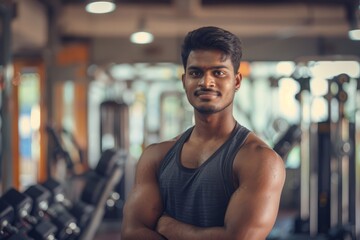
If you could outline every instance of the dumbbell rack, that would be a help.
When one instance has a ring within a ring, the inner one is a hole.
[[[106,203],[109,197],[124,173],[124,167],[127,156],[123,151],[105,150],[95,169],[89,171],[84,180],[85,184],[79,199],[74,202],[70,201],[67,196],[61,183],[56,180],[51,178],[42,183],[31,185],[23,193],[13,188],[8,189],[0,198],[0,240],[17,239],[28,240],[32,239],[37,240],[88,240],[93,238],[103,219]]]

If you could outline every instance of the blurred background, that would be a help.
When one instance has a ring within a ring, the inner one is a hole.
[[[234,101],[234,114],[237,121],[260,136],[283,157],[286,166],[287,176],[277,221],[268,239],[360,239],[360,5],[359,0],[168,0],[102,0],[0,0],[0,240],[23,234],[21,239],[48,239],[51,234],[58,239],[119,239],[123,205],[132,186],[136,163],[144,148],[152,143],[175,137],[193,124],[193,111],[186,99],[180,79],[183,72],[180,56],[181,43],[187,32],[202,26],[216,26],[224,28],[239,36],[243,44],[243,59],[240,69],[244,79]],[[67,223],[55,224],[48,212],[61,205],[68,209],[77,228]],[[51,233],[36,228],[44,219],[57,227]],[[37,216],[37,222],[24,224],[24,215]],[[61,192],[71,204],[54,197]],[[91,209],[80,207],[73,209],[80,202]],[[49,204],[47,209],[42,208],[40,202]]]

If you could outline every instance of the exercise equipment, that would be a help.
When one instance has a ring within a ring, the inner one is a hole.
[[[14,208],[15,215],[19,216],[15,220],[15,226],[23,231],[28,233],[29,236],[39,240],[51,240],[56,238],[60,240],[65,239],[70,235],[69,230],[73,225],[73,218],[63,211],[56,211],[48,209],[47,197],[48,195],[39,193],[42,191],[34,191],[34,188],[30,187],[24,194],[12,188],[1,197]],[[31,215],[33,212],[35,216]]]
[[[109,98],[105,99],[100,103],[99,110],[100,121],[99,128],[99,143],[100,147],[99,149],[101,156],[96,168],[100,168],[99,164],[104,155],[106,155],[109,149],[114,149],[129,152],[130,147],[129,118],[130,111],[129,100],[128,98],[120,98]],[[125,200],[125,179],[123,176],[116,185],[113,191],[111,201],[113,203],[111,206],[107,203],[104,218],[109,219],[116,219],[120,220],[122,217],[122,207]],[[104,175],[101,172],[100,175]]]
[[[302,132],[300,127],[299,126],[294,124],[295,125],[291,125],[279,139],[275,144],[273,148],[284,160],[285,161],[288,155],[291,150],[295,145],[300,143],[301,139]]]
[[[69,212],[76,218],[77,222],[78,225],[81,230],[85,229],[92,217],[94,210],[94,206],[87,204],[81,201],[77,201],[70,207]]]
[[[294,223],[294,230],[295,234],[310,234],[310,166],[310,127],[311,119],[303,113],[310,107],[311,103],[310,84],[311,76],[304,66],[298,66],[292,76],[293,79],[298,82],[300,87],[298,92],[295,97],[298,101],[300,106],[300,122],[299,126],[301,130],[300,153],[300,200],[299,215],[295,218]]]
[[[116,185],[123,176],[124,170],[124,165],[127,158],[126,152],[122,151],[117,151],[113,149],[106,149],[103,153],[96,167],[85,174],[83,179],[84,183],[81,193],[78,199],[71,199],[67,198],[63,184],[52,178],[51,178],[40,184],[50,191],[51,195],[50,200],[52,204],[57,203],[62,205],[67,208],[72,215],[77,219],[77,223],[81,230],[77,239],[83,240],[92,239],[94,236],[104,216],[105,211],[108,207],[108,203],[112,201],[113,202],[112,206],[117,199],[113,198]]]
[[[2,202],[3,209],[2,213],[7,213],[6,215],[7,217],[5,221],[12,221],[13,226],[11,226],[12,231],[9,237],[3,239],[31,239],[30,236],[37,240],[55,240],[54,234],[56,230],[55,226],[49,222],[43,220],[39,220],[33,216],[30,215],[32,208],[33,203],[30,197],[17,191],[16,189],[12,188],[5,192],[0,201]],[[7,229],[10,225],[6,224]],[[6,222],[2,221],[3,225]]]
[[[54,237],[50,235],[55,235],[59,239],[66,239],[71,236],[75,236],[79,234],[80,230],[77,224],[75,217],[70,214],[66,209],[62,207],[58,204],[52,204],[51,207],[49,202],[51,194],[48,190],[39,184],[35,184],[28,187],[23,193],[28,196],[33,200],[33,204],[31,214],[36,217],[37,217],[38,221],[42,221],[44,226],[33,227],[33,231],[35,236],[39,236],[40,235],[44,237],[43,239],[54,238]]]
[[[33,204],[33,203],[32,199],[28,196],[21,193],[14,188],[11,188],[5,192],[2,196],[1,198],[14,208],[15,217],[14,221],[20,223],[21,223],[25,226],[34,225],[37,223],[37,219],[35,217],[31,216],[31,212]]]
[[[295,233],[303,233],[307,234],[311,237],[326,236],[327,239],[356,239],[356,235],[355,231],[357,222],[354,214],[358,204],[355,200],[356,186],[355,187],[356,173],[356,167],[354,143],[355,141],[355,128],[349,117],[345,112],[345,104],[349,98],[345,87],[350,81],[350,77],[346,74],[340,74],[327,79],[328,87],[328,92],[323,97],[327,104],[327,118],[321,121],[315,122],[308,116],[302,115],[301,122],[301,128],[302,132],[301,141],[301,198],[300,215],[295,221]],[[301,106],[301,114],[310,109],[315,98],[311,95],[309,84],[312,76],[303,76],[296,79],[300,84],[301,88],[297,97]]]
[[[119,159],[117,155],[116,157],[116,151],[113,149],[106,149],[102,154],[96,166],[95,171],[99,176],[108,177],[110,176],[119,163]],[[124,154],[120,152],[119,152],[119,154]]]
[[[359,133],[360,128],[356,127],[358,123],[360,91],[354,89],[354,83],[359,80],[345,73],[341,73],[328,76],[328,62],[317,61],[299,62],[292,78],[299,83],[300,89],[296,97],[299,102],[300,110],[300,125],[302,132],[300,144],[301,148],[301,177],[300,210],[299,215],[295,222],[295,234],[305,234],[308,238],[325,237],[325,239],[359,239],[360,229],[360,205],[359,156],[356,152],[355,147],[359,142]],[[321,88],[325,86],[327,89]]]
[[[74,164],[68,151],[64,148],[59,136],[58,135],[55,130],[52,126],[48,125],[46,128],[51,140],[53,141],[54,147],[53,151],[52,152],[52,157],[49,158],[48,167],[48,173],[49,177],[58,178],[56,179],[61,178],[59,173],[59,169],[61,165],[59,164],[65,163],[66,167],[66,171],[72,175],[73,173],[74,175]],[[54,169],[51,168],[53,167]]]
[[[353,134],[351,135],[354,143],[355,153],[352,157],[350,168],[354,169],[354,173],[351,177],[350,181],[352,189],[350,192],[353,201],[350,202],[350,206],[352,206],[352,211],[350,211],[350,221],[354,223],[355,228],[354,230],[356,239],[360,239],[360,154],[359,150],[360,146],[360,76],[357,80],[356,94],[355,98],[357,104],[355,105],[356,109],[355,114],[355,123],[352,130]]]
[[[106,100],[100,104],[100,149],[101,153],[109,149],[129,149],[129,134],[128,130],[129,122],[129,106],[125,103],[120,101],[110,100]]]
[[[317,229],[314,228],[318,234],[326,234],[333,239],[354,239],[353,225],[356,223],[351,221],[349,213],[354,211],[353,207],[350,203],[350,191],[355,191],[350,184],[350,177],[355,175],[355,169],[349,167],[353,165],[351,156],[355,154],[353,143],[351,139],[352,132],[351,131],[353,123],[348,118],[345,113],[345,104],[348,99],[348,95],[344,87],[350,81],[350,77],[346,74],[341,74],[329,79],[329,92],[326,98],[329,102],[329,120],[317,123],[317,133],[314,137],[317,141],[318,151],[313,150],[314,154],[314,164],[313,168],[317,173],[317,185],[318,193],[317,212],[317,216],[316,220]]]
[[[35,217],[40,218],[44,217],[46,211],[48,210],[49,206],[50,192],[43,187],[37,184],[36,185],[32,185],[27,188],[24,192],[24,194],[30,197],[33,201],[32,209],[31,211],[31,215]]]
[[[56,236],[57,239],[62,240],[75,238],[80,234],[80,230],[78,226],[77,225],[75,217],[70,214],[63,206],[59,204],[56,204],[51,206],[51,210],[49,209],[51,217],[51,222],[53,222],[58,229]]]
[[[106,210],[107,202],[114,191],[121,178],[123,178],[124,172],[124,168],[127,157],[127,153],[125,151],[110,149],[106,149],[102,155],[105,158],[101,158],[97,166],[93,171],[89,173],[87,180],[80,199],[83,202],[90,204],[92,204],[95,208],[91,219],[85,228],[81,233],[80,240],[85,240],[93,238],[104,216]],[[108,162],[108,164],[103,164],[104,162]]]
[[[10,236],[18,233],[18,229],[14,226],[12,224],[14,220],[15,216],[13,208],[6,202],[2,199],[0,199],[0,239],[2,239],[6,238]]]
[[[33,228],[28,231],[27,235],[32,238],[36,240],[56,240],[55,235],[58,229],[57,228],[55,225],[48,221],[40,220],[39,224],[35,225]]]
[[[23,232],[19,232],[17,233],[12,235],[5,239],[3,240],[38,240],[36,239],[31,238],[24,233]]]
[[[84,149],[82,148],[72,132],[68,130],[63,127],[61,130],[62,133],[65,134],[70,141],[73,149],[74,150],[77,152],[78,158],[77,162],[82,165],[87,165],[86,161],[84,157],[85,156]]]
[[[61,182],[51,178],[42,183],[32,185],[26,188],[24,192],[20,192],[14,188],[12,188],[5,192],[0,199],[0,240],[10,237],[13,239],[58,240],[68,240],[73,239],[84,240],[93,239],[94,236],[104,216],[105,211],[109,204],[113,206],[115,201],[120,198],[114,192],[116,185],[123,176],[125,162],[127,158],[126,152],[109,149],[104,151],[96,167],[88,172],[84,177],[84,188],[80,189],[81,193],[79,198],[74,201],[69,200]]]
[[[50,205],[58,204],[62,204],[67,210],[72,215],[76,218],[77,224],[80,229],[84,229],[88,222],[91,217],[94,210],[94,206],[85,203],[80,201],[73,202],[67,198],[64,189],[60,183],[54,179],[50,178],[44,182],[40,185],[46,188],[50,193],[50,197],[49,199]]]

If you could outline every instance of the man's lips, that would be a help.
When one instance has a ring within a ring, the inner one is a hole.
[[[196,90],[194,94],[196,96],[218,96],[221,94],[218,92],[213,90],[205,89],[199,89],[201,90]]]

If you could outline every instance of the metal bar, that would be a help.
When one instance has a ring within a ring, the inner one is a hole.
[[[357,103],[356,108],[357,109],[355,115],[355,128],[356,132],[355,141],[354,148],[355,146],[355,184],[354,182],[355,186],[354,188],[355,192],[355,239],[360,239],[360,77],[357,82],[356,103]]]
[[[1,123],[0,130],[0,180],[1,185],[0,194],[5,189],[9,188],[12,184],[13,177],[11,143],[12,136],[11,132],[12,121],[10,112],[11,108],[10,104],[11,100],[12,85],[11,82],[13,74],[12,67],[11,38],[12,37],[11,24],[13,13],[13,5],[8,2],[2,2],[0,5],[0,22],[1,26],[0,39],[0,67],[2,68],[0,74],[1,86],[0,93],[1,95],[0,112]]]

